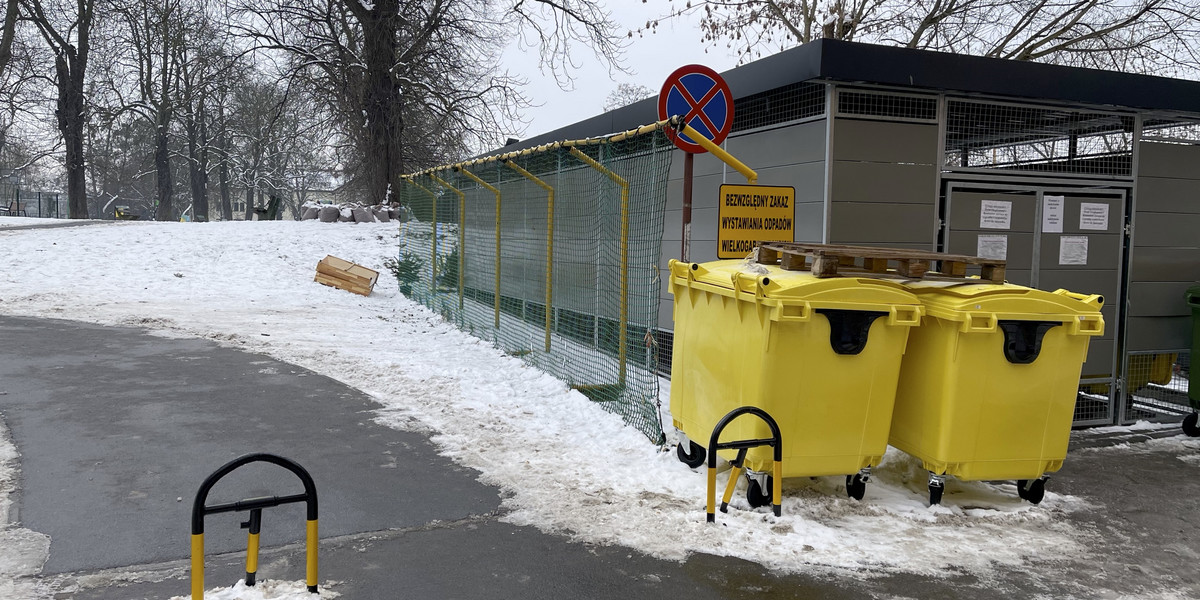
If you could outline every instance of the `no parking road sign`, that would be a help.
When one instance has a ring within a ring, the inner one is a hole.
[[[664,120],[676,115],[680,116],[686,124],[715,144],[721,144],[729,133],[733,122],[733,99],[727,84],[714,70],[701,65],[686,65],[673,72],[666,80],[659,95],[659,118]],[[689,153],[704,153],[705,149],[687,136],[668,129],[668,134],[679,148]]]

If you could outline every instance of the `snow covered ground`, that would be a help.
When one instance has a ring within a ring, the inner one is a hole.
[[[1083,500],[1049,491],[1037,508],[1017,499],[1013,485],[949,481],[943,506],[927,507],[926,475],[918,462],[892,449],[876,471],[862,503],[846,498],[842,478],[786,481],[782,517],[748,509],[742,494],[736,495],[730,513],[718,515],[718,527],[704,523],[705,477],[678,463],[671,448],[662,449],[564,384],[462,332],[401,294],[382,262],[397,253],[397,224],[323,224],[315,221],[191,223],[109,222],[83,227],[26,229],[40,219],[0,217],[0,249],[7,261],[0,273],[0,314],[59,318],[146,328],[159,335],[200,337],[297,364],[365,391],[379,401],[378,421],[396,428],[428,432],[443,454],[480,472],[481,481],[504,488],[505,520],[594,543],[623,545],[661,558],[682,559],[694,551],[739,557],[785,572],[824,569],[865,577],[880,571],[927,574],[968,571],[984,577],[998,564],[1018,566],[1031,557],[1086,558],[1092,533],[1074,528],[1064,516],[1088,506]],[[372,296],[362,297],[312,282],[315,264],[328,253],[383,272]],[[28,544],[0,543],[0,598],[21,598],[3,582],[40,565],[49,542],[39,544],[35,534],[8,525],[0,536],[16,535]],[[0,430],[0,509],[13,482],[14,452]]]

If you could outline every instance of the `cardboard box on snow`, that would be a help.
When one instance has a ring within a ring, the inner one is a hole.
[[[327,285],[365,296],[369,296],[379,276],[378,272],[360,265],[329,255],[328,255],[317,264],[315,281]]]

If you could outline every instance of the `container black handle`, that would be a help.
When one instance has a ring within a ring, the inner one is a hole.
[[[825,316],[830,325],[830,344],[835,353],[842,355],[857,355],[861,353],[867,343],[871,325],[876,319],[889,315],[886,312],[830,309],[817,309],[816,312]]]
[[[1034,362],[1039,356],[1045,334],[1054,327],[1062,324],[1056,321],[999,320],[998,324],[1004,335],[1004,355],[1009,362],[1015,364],[1029,364]]]

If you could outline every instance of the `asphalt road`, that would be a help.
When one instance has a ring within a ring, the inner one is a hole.
[[[191,500],[202,480],[223,463],[247,452],[271,452],[292,458],[309,469],[317,483],[321,509],[321,581],[333,580],[342,598],[623,598],[862,598],[1161,597],[1175,589],[1184,597],[1200,597],[1200,521],[1195,519],[1194,500],[1200,492],[1200,468],[1166,454],[1074,453],[1053,481],[1054,489],[1085,497],[1095,507],[1070,517],[1093,534],[1095,557],[1087,561],[1044,560],[1018,572],[1001,570],[985,581],[960,572],[932,578],[890,573],[832,573],[780,576],[745,561],[699,554],[682,563],[654,559],[624,548],[587,545],[500,521],[500,491],[476,482],[477,474],[438,456],[424,435],[385,428],[373,422],[374,401],[353,389],[295,366],[203,341],[154,337],[138,329],[102,327],[71,322],[0,317],[0,412],[21,454],[21,480],[12,520],[51,537],[50,556],[39,579],[55,598],[106,599],[166,598],[187,593]],[[294,505],[264,510],[260,578],[303,580],[303,507]],[[242,577],[246,533],[237,526],[243,514],[224,514],[206,519],[209,588]],[[301,491],[294,476],[265,464],[237,472],[218,485],[208,503]]]

